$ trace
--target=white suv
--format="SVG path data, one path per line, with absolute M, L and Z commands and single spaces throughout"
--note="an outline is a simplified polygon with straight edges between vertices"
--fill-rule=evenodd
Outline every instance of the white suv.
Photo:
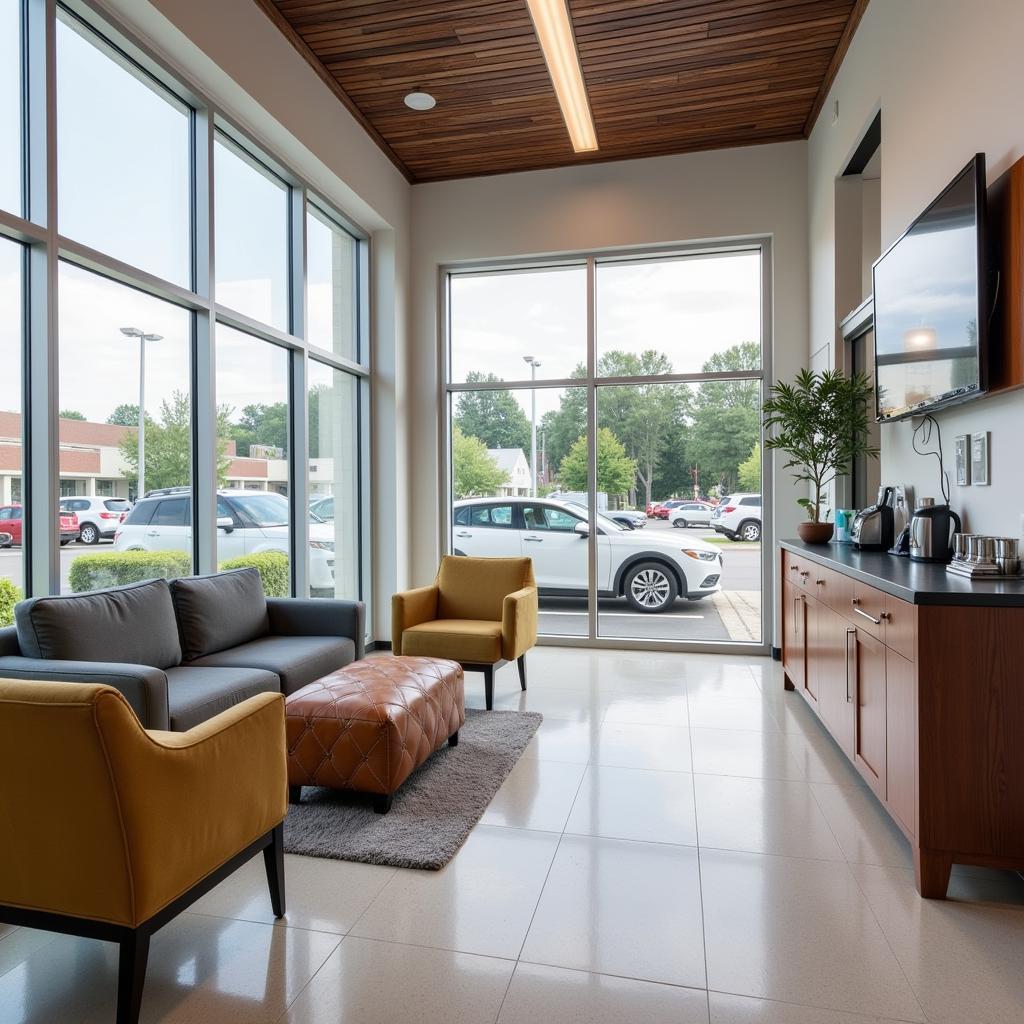
M 493 557 L 531 556 L 539 590 L 547 595 L 587 595 L 589 527 L 585 510 L 566 502 L 544 499 L 490 497 L 456 501 L 453 510 L 453 550 L 458 555 Z M 722 557 L 717 547 L 690 536 L 633 531 L 601 514 L 597 515 L 598 593 L 606 597 L 624 597 L 638 612 L 661 612 L 669 610 L 680 595 L 696 601 L 721 591 Z
M 266 551 L 290 552 L 289 503 L 282 495 L 271 492 L 247 490 L 222 490 L 217 493 L 218 561 Z M 116 532 L 114 546 L 117 551 L 144 550 L 171 550 L 192 551 L 192 524 L 191 493 L 186 489 L 168 489 L 165 493 L 150 494 L 139 500 Z M 316 590 L 334 590 L 335 535 L 331 526 L 318 520 L 310 521 L 310 588 Z
M 754 542 L 760 541 L 762 530 L 762 498 L 760 494 L 740 493 L 723 498 L 712 515 L 711 526 L 717 532 L 723 534 L 735 542 L 739 540 Z
M 59 503 L 60 512 L 76 514 L 80 527 L 79 539 L 83 544 L 92 545 L 98 544 L 101 539 L 113 539 L 118 526 L 132 508 L 132 504 L 127 499 L 110 497 L 83 497 L 63 497 Z

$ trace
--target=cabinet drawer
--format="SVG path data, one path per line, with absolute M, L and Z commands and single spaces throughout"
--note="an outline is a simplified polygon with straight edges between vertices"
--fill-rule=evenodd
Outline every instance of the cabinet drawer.
M 882 592 L 853 580 L 853 591 L 850 605 L 847 610 L 849 619 L 858 627 L 879 639 L 884 641 L 886 604 L 886 595 Z
M 813 590 L 813 585 L 810 581 L 810 576 L 813 563 L 806 559 L 795 556 L 788 551 L 783 551 L 783 579 L 802 590 Z
M 889 595 L 885 595 L 885 626 L 884 641 L 887 647 L 895 651 L 910 662 L 916 662 L 917 610 L 916 606 Z
M 810 572 L 807 588 L 817 599 L 845 617 L 849 617 L 853 595 L 853 580 L 842 574 L 814 563 L 809 563 L 807 567 Z

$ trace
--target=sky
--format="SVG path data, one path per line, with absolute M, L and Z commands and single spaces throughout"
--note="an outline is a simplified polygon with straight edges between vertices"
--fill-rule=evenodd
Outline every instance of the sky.
M 700 372 L 709 356 L 745 341 L 761 341 L 760 257 L 756 252 L 713 257 L 659 258 L 597 265 L 595 329 L 598 356 L 615 349 L 638 353 L 651 348 L 666 353 L 678 373 Z M 525 272 L 499 272 L 453 276 L 451 290 L 452 381 L 463 383 L 471 370 L 495 374 L 504 380 L 530 380 L 529 368 L 522 356 L 533 355 L 542 360 L 537 379 L 568 377 L 577 365 L 586 361 L 586 272 L 582 266 Z M 558 408 L 558 389 L 537 389 L 538 420 L 549 409 Z M 530 388 L 512 393 L 530 416 Z

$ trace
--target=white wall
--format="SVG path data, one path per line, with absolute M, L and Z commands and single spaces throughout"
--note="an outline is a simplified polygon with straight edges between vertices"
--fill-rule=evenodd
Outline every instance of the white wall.
M 881 245 L 886 248 L 977 151 L 986 152 L 990 184 L 1024 153 L 1024 120 L 1021 116 L 1024 74 L 1019 41 L 1024 37 L 1024 4 L 1016 0 L 876 0 L 868 8 L 809 141 L 808 168 L 811 281 L 811 348 L 825 365 L 835 359 L 835 182 L 877 109 L 882 110 Z M 1017 536 L 1019 515 L 1024 509 L 1024 482 L 1019 455 L 1024 393 L 986 399 L 938 414 L 951 481 L 953 506 L 965 514 L 970 530 Z M 913 483 L 917 495 L 939 496 L 937 464 L 912 452 L 910 423 L 882 427 L 882 481 Z M 952 470 L 954 435 L 981 430 L 991 430 L 992 487 L 956 488 Z M 834 126 L 829 115 L 834 98 L 839 100 L 840 119 Z
M 323 197 L 371 235 L 371 304 L 373 385 L 372 518 L 375 591 L 373 596 L 375 634 L 382 639 L 389 636 L 390 594 L 407 585 L 409 549 L 407 531 L 410 476 L 404 424 L 407 400 L 407 320 L 410 242 L 411 189 L 407 181 L 263 12 L 250 0 L 99 0 L 100 5 L 188 81 L 195 85 L 261 144 L 309 181 Z
M 438 268 L 446 263 L 757 235 L 772 235 L 774 251 L 774 376 L 788 378 L 807 361 L 806 143 L 798 142 L 413 186 L 413 279 L 411 391 L 411 446 L 416 515 L 411 518 L 413 583 L 429 582 L 437 568 L 440 530 L 437 467 L 438 435 Z M 797 521 L 793 490 L 785 475 L 775 472 L 777 535 L 793 535 Z

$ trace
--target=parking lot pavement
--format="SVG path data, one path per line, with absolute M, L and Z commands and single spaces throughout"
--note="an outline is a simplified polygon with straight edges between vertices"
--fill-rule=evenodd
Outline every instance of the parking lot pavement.
M 658 614 L 643 613 L 632 610 L 624 599 L 607 598 L 598 601 L 598 631 L 601 636 L 611 638 L 671 640 L 727 641 L 731 638 L 713 599 L 692 602 L 681 599 L 671 611 Z M 560 598 L 542 597 L 538 625 L 541 634 L 586 637 L 588 630 L 587 602 L 585 598 Z

